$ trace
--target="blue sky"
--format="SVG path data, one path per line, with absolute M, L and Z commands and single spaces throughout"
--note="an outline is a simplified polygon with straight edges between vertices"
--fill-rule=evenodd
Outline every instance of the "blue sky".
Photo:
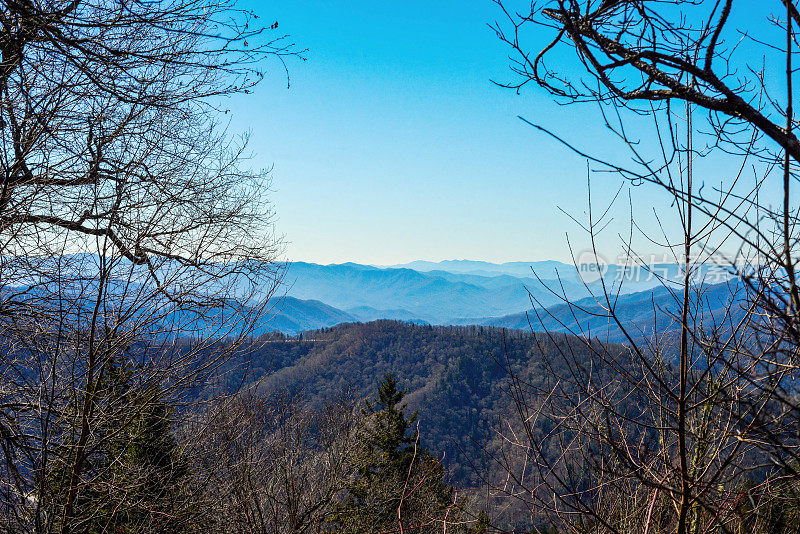
M 518 115 L 549 126 L 577 144 L 604 154 L 615 154 L 592 107 L 558 106 L 548 94 L 532 85 L 520 95 L 492 84 L 490 79 L 509 80 L 507 51 L 487 25 L 501 15 L 490 0 L 386 3 L 370 1 L 278 1 L 267 3 L 240 0 L 239 6 L 253 9 L 267 21 L 278 20 L 280 29 L 307 51 L 305 62 L 289 61 L 290 89 L 279 64 L 268 70 L 269 77 L 254 93 L 231 101 L 233 131 L 249 131 L 254 167 L 272 167 L 272 198 L 278 233 L 286 238 L 286 259 L 326 263 L 350 261 L 373 264 L 392 264 L 418 259 L 435 260 L 464 258 L 494 261 L 568 259 L 567 232 L 576 250 L 585 246 L 585 235 L 559 208 L 581 218 L 587 202 L 586 163 L 519 120 Z M 627 199 L 603 243 L 611 257 L 617 250 L 617 232 L 628 232 Z M 593 196 L 600 203 L 612 196 L 621 182 L 609 176 L 593 180 Z M 664 196 L 635 187 L 635 206 L 654 206 Z M 649 207 L 636 214 L 640 224 L 651 228 L 655 220 Z

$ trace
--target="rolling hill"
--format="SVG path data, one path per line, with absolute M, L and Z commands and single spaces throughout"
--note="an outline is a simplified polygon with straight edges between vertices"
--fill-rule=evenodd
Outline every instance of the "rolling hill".
M 601 292 L 601 281 L 583 284 L 575 267 L 554 261 L 495 264 L 480 261 L 452 260 L 437 263 L 418 261 L 397 267 L 379 267 L 349 263 L 327 265 L 299 262 L 288 264 L 280 291 L 293 300 L 282 314 L 276 315 L 274 328 L 289 333 L 346 322 L 391 319 L 436 324 L 480 324 L 513 328 L 527 328 L 529 318 L 535 323 L 540 322 L 529 310 L 550 308 L 557 319 L 542 317 L 541 327 L 556 331 L 584 328 L 590 333 L 607 327 L 599 317 L 590 317 L 601 311 L 591 300 L 590 294 Z M 659 280 L 660 276 L 669 280 L 680 278 L 681 268 L 675 264 L 653 265 L 651 271 L 641 268 L 627 269 L 614 265 L 607 266 L 604 280 L 607 286 L 617 287 L 622 282 L 618 304 L 622 316 L 629 314 L 642 332 L 652 331 L 653 312 L 644 301 L 654 296 L 660 306 L 667 297 Z M 558 307 L 565 298 L 585 308 L 583 316 L 571 318 L 568 306 Z M 702 271 L 711 281 L 720 279 L 713 266 L 704 266 Z M 317 301 L 315 305 L 299 305 L 298 301 Z M 612 333 L 612 340 L 621 341 L 620 337 Z M 540 278 L 532 276 L 532 268 Z
M 270 300 L 269 309 L 262 320 L 269 328 L 289 334 L 294 334 L 307 330 L 317 329 L 343 323 L 359 321 L 360 319 L 354 315 L 328 305 L 316 300 L 303 300 L 290 297 L 285 297 L 281 299 L 275 298 Z
M 570 336 L 559 336 L 555 339 L 527 332 L 509 332 L 487 327 L 443 327 L 382 320 L 368 323 L 347 324 L 319 331 L 306 332 L 302 339 L 277 337 L 261 346 L 248 362 L 260 371 L 252 380 L 262 392 L 301 398 L 312 405 L 338 398 L 343 394 L 359 399 L 374 397 L 377 383 L 385 373 L 392 372 L 406 391 L 409 411 L 417 410 L 426 446 L 444 454 L 456 480 L 472 485 L 477 483 L 476 474 L 468 462 L 481 457 L 482 447 L 495 448 L 500 446 L 492 429 L 502 419 L 516 417 L 507 389 L 508 375 L 504 366 L 511 364 L 518 375 L 536 384 L 543 380 L 545 365 L 558 365 L 559 353 L 589 354 L 584 341 Z M 611 371 L 600 370 L 601 375 L 610 375 Z
M 441 271 L 460 274 L 468 274 L 487 277 L 493 277 L 505 275 L 517 277 L 533 277 L 533 273 L 543 279 L 555 279 L 559 276 L 568 276 L 572 279 L 576 273 L 573 265 L 551 260 L 526 262 L 522 261 L 508 262 L 500 264 L 483 261 L 465 260 L 447 260 L 439 262 L 434 262 L 417 260 L 404 264 L 394 265 L 390 268 L 406 268 L 422 272 Z

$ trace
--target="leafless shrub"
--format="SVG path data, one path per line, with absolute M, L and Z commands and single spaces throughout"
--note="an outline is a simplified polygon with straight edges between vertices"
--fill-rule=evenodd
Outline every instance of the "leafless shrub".
M 234 397 L 221 399 L 211 405 L 202 416 L 186 425 L 184 435 L 192 461 L 197 487 L 202 491 L 210 527 L 215 532 L 254 532 L 297 533 L 323 530 L 345 487 L 350 471 L 347 460 L 354 443 L 358 411 L 353 400 L 343 398 L 319 408 L 309 407 L 300 398 L 281 395 L 276 397 L 254 392 L 245 392 Z

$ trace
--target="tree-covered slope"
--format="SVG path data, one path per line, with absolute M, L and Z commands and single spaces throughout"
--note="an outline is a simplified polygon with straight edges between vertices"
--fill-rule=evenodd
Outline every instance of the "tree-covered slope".
M 251 356 L 265 374 L 258 377 L 259 387 L 268 392 L 288 392 L 300 395 L 312 403 L 334 398 L 346 391 L 359 399 L 373 395 L 378 380 L 391 371 L 408 392 L 406 397 L 410 409 L 419 411 L 422 432 L 431 448 L 443 454 L 457 481 L 470 484 L 478 483 L 468 461 L 480 458 L 482 446 L 495 447 L 493 428 L 505 418 L 514 420 L 513 409 L 507 393 L 508 375 L 504 368 L 509 365 L 521 376 L 535 383 L 543 376 L 546 363 L 559 362 L 559 350 L 587 351 L 585 341 L 565 336 L 552 337 L 523 332 L 510 332 L 488 327 L 445 327 L 413 324 L 385 320 L 362 324 L 349 324 L 318 331 L 304 332 L 301 339 L 275 336 Z

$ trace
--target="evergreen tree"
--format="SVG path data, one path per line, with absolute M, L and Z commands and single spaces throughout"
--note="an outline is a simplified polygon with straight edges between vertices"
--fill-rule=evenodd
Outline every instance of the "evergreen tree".
M 186 479 L 188 470 L 172 432 L 173 422 L 172 407 L 163 400 L 158 387 L 131 384 L 131 371 L 111 360 L 107 365 L 98 383 L 98 412 L 94 419 L 94 438 L 87 458 L 83 484 L 75 502 L 77 511 L 74 528 L 87 533 L 116 532 L 180 532 L 188 529 L 187 518 L 195 512 L 187 508 Z M 57 489 L 65 483 L 71 463 L 73 444 L 67 443 L 63 446 L 65 462 L 57 462 L 50 476 L 54 496 L 63 494 Z
M 454 489 L 446 482 L 443 466 L 428 450 L 421 447 L 419 432 L 415 427 L 417 413 L 406 416 L 405 391 L 399 390 L 395 376 L 387 374 L 379 384 L 377 400 L 367 403 L 364 412 L 366 423 L 363 431 L 359 433 L 351 459 L 354 475 L 348 487 L 348 496 L 335 520 L 344 533 L 372 533 L 397 530 L 400 520 L 405 528 L 413 528 L 415 533 L 441 532 L 444 517 L 450 509 L 449 520 L 455 520 Z
M 485 534 L 488 532 L 491 525 L 490 522 L 489 517 L 485 509 L 482 509 L 479 514 L 472 526 L 468 534 Z

